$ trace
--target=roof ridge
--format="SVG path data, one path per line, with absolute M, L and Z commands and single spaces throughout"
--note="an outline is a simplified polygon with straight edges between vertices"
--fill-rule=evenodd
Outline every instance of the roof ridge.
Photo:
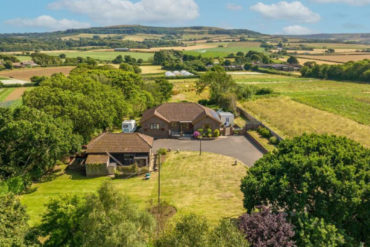
M 104 132 L 92 140 L 91 141 L 88 145 L 90 145 L 94 143 L 98 140 L 102 138 L 101 137 L 105 136 L 108 132 Z
M 144 138 L 144 137 L 142 133 L 133 133 L 136 134 L 138 137 L 139 135 L 139 139 L 140 138 L 147 144 L 151 147 L 153 146 Z

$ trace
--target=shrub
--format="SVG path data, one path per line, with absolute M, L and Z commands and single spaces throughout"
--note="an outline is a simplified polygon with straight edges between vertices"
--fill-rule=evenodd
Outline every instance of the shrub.
M 167 149 L 163 148 L 159 148 L 161 149 L 158 149 L 157 154 L 164 155 L 168 154 L 167 153 Z
M 269 138 L 271 137 L 271 132 L 266 128 L 261 126 L 259 127 L 258 127 L 257 131 L 262 137 Z
M 200 132 L 196 131 L 193 133 L 193 137 L 196 139 L 197 139 L 201 136 Z
M 261 89 L 257 89 L 256 94 L 257 95 L 263 95 L 272 94 L 273 92 L 274 91 L 270 88 L 259 88 Z
M 275 145 L 277 145 L 279 142 L 278 138 L 275 136 L 273 136 L 269 138 L 269 143 Z
M 292 239 L 294 235 L 293 226 L 287 221 L 284 213 L 272 213 L 268 208 L 262 207 L 260 212 L 249 214 L 245 214 L 240 217 L 239 222 L 239 227 L 252 246 L 266 247 L 270 246 L 279 247 L 292 247 L 296 245 Z
M 220 132 L 219 129 L 215 129 L 214 132 L 214 137 L 219 137 L 220 136 Z

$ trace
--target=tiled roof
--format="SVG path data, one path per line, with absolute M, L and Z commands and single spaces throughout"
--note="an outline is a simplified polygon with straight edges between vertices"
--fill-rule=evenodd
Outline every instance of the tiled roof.
M 153 138 L 139 133 L 104 133 L 92 140 L 87 146 L 87 154 L 96 153 L 107 153 L 105 152 L 112 153 L 144 153 L 149 152 L 152 147 L 153 143 Z
M 143 115 L 141 122 L 144 122 L 149 119 L 155 116 L 167 122 L 175 122 L 186 121 L 193 122 L 206 116 L 207 116 L 217 121 L 220 121 L 218 115 L 211 109 L 203 106 L 199 104 L 193 103 L 182 102 L 180 103 L 166 103 L 154 108 L 147 110 Z
M 87 158 L 85 163 L 88 164 L 103 164 L 107 163 L 108 159 L 108 155 L 104 154 L 89 154 Z

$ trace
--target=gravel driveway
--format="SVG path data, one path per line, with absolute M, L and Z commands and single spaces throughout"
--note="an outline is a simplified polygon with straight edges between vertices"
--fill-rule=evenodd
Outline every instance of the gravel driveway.
M 233 157 L 241 161 L 248 166 L 252 166 L 255 162 L 257 160 L 263 156 L 263 155 L 248 139 L 243 136 L 228 136 L 226 137 L 222 136 L 215 140 L 202 141 L 202 151 L 220 154 Z M 167 139 L 159 139 L 154 141 L 153 151 L 154 149 L 155 153 L 159 148 L 169 148 L 173 150 L 194 151 L 199 151 L 199 140 L 189 140 Z

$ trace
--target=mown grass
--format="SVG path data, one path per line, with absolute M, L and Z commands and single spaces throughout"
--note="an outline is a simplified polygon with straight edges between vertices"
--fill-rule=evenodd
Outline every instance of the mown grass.
M 60 53 L 54 52 L 47 52 L 45 53 L 51 55 L 55 56 L 64 53 L 68 57 L 72 58 L 79 57 L 85 57 L 83 58 L 90 57 L 94 59 L 95 59 L 107 61 L 111 61 L 119 55 L 122 55 L 122 57 L 128 55 L 134 58 L 139 59 L 144 59 L 142 60 L 147 61 L 151 58 L 153 58 L 153 53 L 149 53 L 129 52 L 124 52 L 104 51 L 71 51 L 73 52 L 67 51 L 60 51 Z
M 358 142 L 370 148 L 370 126 L 361 124 L 353 120 L 325 111 L 320 110 L 304 104 L 294 101 L 288 97 L 271 97 L 273 98 L 268 98 L 245 102 L 240 104 L 244 108 L 277 132 L 284 137 L 293 137 L 298 136 L 304 133 L 334 134 L 340 136 L 345 136 Z
M 0 88 L 0 102 L 3 102 L 7 97 L 7 96 L 15 90 L 15 88 Z
M 238 83 L 243 84 L 252 84 L 261 87 L 265 87 L 272 88 L 273 90 L 281 95 L 287 96 L 296 101 L 323 110 L 334 113 L 353 120 L 363 124 L 370 125 L 370 84 L 360 83 L 319 80 L 307 78 L 291 77 L 285 76 L 261 74 L 263 75 L 235 75 L 233 76 Z
M 161 199 L 168 202 L 176 207 L 178 211 L 178 215 L 182 215 L 190 212 L 206 216 L 213 223 L 224 217 L 232 217 L 239 216 L 243 211 L 242 198 L 242 194 L 240 190 L 240 179 L 246 175 L 246 166 L 240 163 L 233 167 L 235 159 L 217 154 L 204 153 L 200 157 L 198 152 L 182 152 L 178 153 L 169 153 L 167 158 L 161 169 Z M 110 181 L 124 193 L 131 197 L 142 208 L 147 208 L 157 200 L 157 173 L 153 173 L 151 179 L 147 181 L 140 177 L 128 179 L 112 179 L 108 177 L 92 178 L 87 178 L 76 173 L 67 173 L 62 172 L 52 181 L 33 185 L 35 192 L 21 196 L 22 203 L 27 207 L 27 211 L 30 216 L 30 224 L 33 225 L 40 223 L 42 213 L 45 212 L 45 204 L 52 198 L 65 194 L 73 194 L 82 195 L 86 193 L 95 192 L 100 185 L 106 181 Z
M 271 152 L 277 149 L 276 148 L 274 145 L 270 144 L 268 139 L 263 137 L 256 131 L 251 130 L 247 132 L 258 141 L 267 151 Z

